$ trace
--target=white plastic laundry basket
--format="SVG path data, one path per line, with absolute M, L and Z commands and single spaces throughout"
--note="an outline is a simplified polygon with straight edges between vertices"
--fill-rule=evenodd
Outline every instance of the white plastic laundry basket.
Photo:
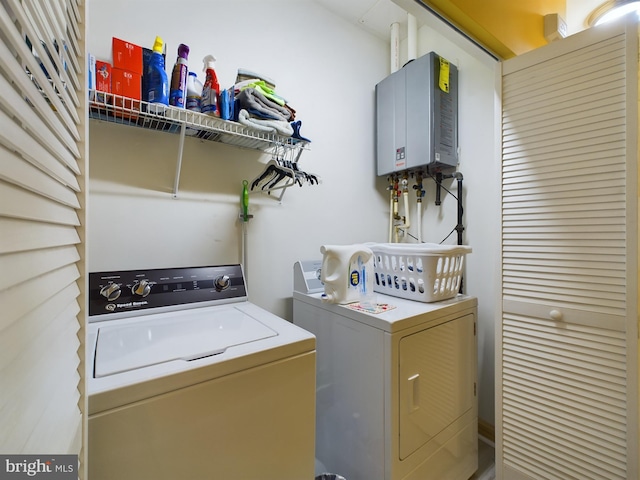
M 420 244 L 372 243 L 366 245 L 374 252 L 374 268 L 375 276 L 374 291 L 385 294 L 423 302 L 434 302 L 448 299 L 454 297 L 459 292 L 463 269 L 464 258 L 467 253 L 471 253 L 472 249 L 467 246 L 452 246 L 426 243 Z

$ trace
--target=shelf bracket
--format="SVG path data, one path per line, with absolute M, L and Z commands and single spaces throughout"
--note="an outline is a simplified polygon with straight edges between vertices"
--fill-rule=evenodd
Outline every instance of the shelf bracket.
M 183 153 L 184 143 L 186 128 L 186 123 L 182 122 L 180 129 L 180 137 L 179 142 L 178 155 L 176 165 L 176 170 L 174 182 L 173 194 L 173 198 L 177 198 L 179 186 Z

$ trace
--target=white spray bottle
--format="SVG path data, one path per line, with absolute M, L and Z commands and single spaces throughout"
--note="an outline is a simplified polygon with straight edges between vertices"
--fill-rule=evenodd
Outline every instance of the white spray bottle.
M 203 60 L 204 64 L 205 80 L 202 92 L 201 108 L 201 112 L 213 116 L 220 116 L 218 106 L 218 97 L 220 93 L 220 88 L 215 70 L 215 57 L 211 55 L 206 55 Z

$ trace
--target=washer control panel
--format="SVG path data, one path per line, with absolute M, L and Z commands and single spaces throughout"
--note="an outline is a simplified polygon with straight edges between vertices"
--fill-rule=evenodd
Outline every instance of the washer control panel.
M 89 317 L 118 313 L 126 314 L 148 309 L 204 302 L 243 299 L 247 296 L 243 272 L 239 264 L 233 265 L 117 271 L 99 272 L 89 273 Z

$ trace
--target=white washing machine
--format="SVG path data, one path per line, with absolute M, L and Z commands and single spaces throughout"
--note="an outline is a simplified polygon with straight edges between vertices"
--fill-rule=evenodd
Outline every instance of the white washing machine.
M 87 348 L 88 436 L 88 465 L 90 480 L 174 480 L 233 479 L 311 480 L 314 476 L 315 376 L 315 340 L 312 334 L 248 302 L 242 270 L 239 265 L 90 273 L 89 281 L 89 319 Z
M 294 268 L 293 322 L 313 333 L 317 343 L 316 456 L 329 470 L 351 480 L 467 480 L 477 469 L 477 453 L 476 330 L 477 298 L 461 295 L 438 303 L 424 303 L 378 294 L 377 303 L 389 305 L 386 311 L 376 314 L 355 310 L 347 306 L 324 303 L 321 297 L 322 287 L 316 274 L 322 262 L 298 262 Z

